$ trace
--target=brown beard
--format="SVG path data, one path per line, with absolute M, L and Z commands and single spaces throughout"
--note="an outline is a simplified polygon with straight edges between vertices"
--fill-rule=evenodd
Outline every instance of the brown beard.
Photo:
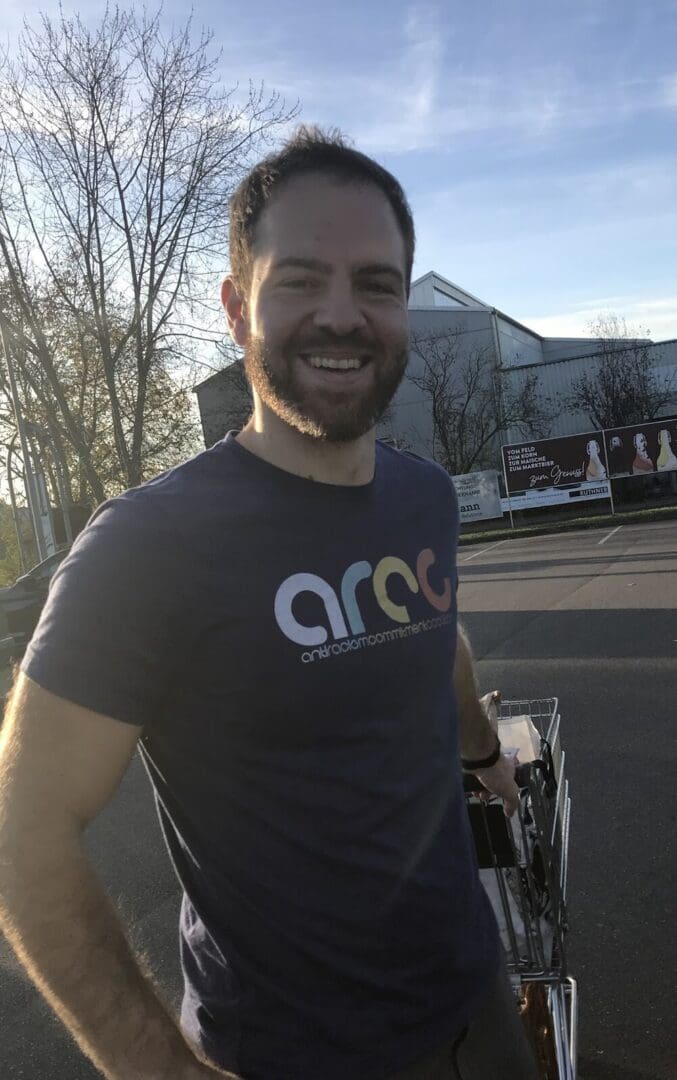
M 320 399 L 314 400 L 302 389 L 292 371 L 292 364 L 297 352 L 282 354 L 279 365 L 273 365 L 261 341 L 250 340 L 245 350 L 244 363 L 245 374 L 252 388 L 271 411 L 283 421 L 303 435 L 331 443 L 342 443 L 356 440 L 370 430 L 384 414 L 403 377 L 408 359 L 408 352 L 406 348 L 384 363 L 380 358 L 370 359 L 370 363 L 379 365 L 377 377 L 369 391 L 360 399 L 329 405 Z M 356 352 L 365 352 L 362 346 Z M 304 352 L 311 351 L 306 345 Z

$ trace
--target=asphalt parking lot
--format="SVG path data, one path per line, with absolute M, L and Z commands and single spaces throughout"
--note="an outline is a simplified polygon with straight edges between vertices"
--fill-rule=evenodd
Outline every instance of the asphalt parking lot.
M 675 703 L 677 684 L 677 523 L 668 522 L 505 541 L 459 551 L 459 606 L 475 647 L 483 689 L 500 688 L 506 698 L 559 697 L 572 798 L 569 893 L 570 913 L 569 958 L 580 992 L 579 1071 L 580 1080 L 673 1080 L 677 1075 L 674 974 L 677 967 L 675 920 Z
M 559 698 L 571 788 L 573 813 L 570 858 L 570 966 L 579 983 L 580 1006 L 579 1080 L 673 1080 L 677 1076 L 674 989 L 677 954 L 675 928 L 675 783 L 677 760 L 674 732 L 677 672 L 677 522 L 667 522 L 504 541 L 459 550 L 459 607 L 475 648 L 483 690 L 500 688 L 505 698 Z M 114 801 L 88 831 L 88 848 L 102 880 L 121 910 L 135 942 L 143 949 L 170 1001 L 178 1003 L 180 988 L 177 936 L 179 893 L 154 816 L 148 785 L 140 765 L 135 759 Z M 20 972 L 5 945 L 0 942 L 0 1076 L 9 1080 L 96 1080 L 97 1072 L 85 1061 Z

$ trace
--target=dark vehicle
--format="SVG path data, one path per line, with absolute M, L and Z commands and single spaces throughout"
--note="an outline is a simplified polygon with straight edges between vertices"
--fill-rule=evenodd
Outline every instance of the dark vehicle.
M 47 596 L 50 582 L 56 570 L 67 554 L 68 549 L 64 548 L 49 556 L 15 581 L 13 585 L 0 588 L 0 664 L 5 664 L 22 656 L 36 626 Z

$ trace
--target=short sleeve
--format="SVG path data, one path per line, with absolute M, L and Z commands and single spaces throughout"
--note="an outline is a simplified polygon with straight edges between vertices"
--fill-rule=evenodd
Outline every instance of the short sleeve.
M 76 704 L 130 724 L 142 726 L 155 718 L 176 677 L 182 617 L 186 609 L 180 598 L 173 533 L 163 522 L 163 517 L 140 501 L 124 496 L 103 505 L 77 539 L 52 581 L 45 607 L 21 665 L 23 671 L 40 686 Z

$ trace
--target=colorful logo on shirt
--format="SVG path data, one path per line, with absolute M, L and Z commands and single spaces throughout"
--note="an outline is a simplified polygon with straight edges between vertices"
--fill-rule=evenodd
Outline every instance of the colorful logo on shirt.
M 385 556 L 373 568 L 368 561 L 353 562 L 344 572 L 338 592 L 323 577 L 310 573 L 296 573 L 284 580 L 277 591 L 274 606 L 275 617 L 278 625 L 287 638 L 297 644 L 312 648 L 325 645 L 330 635 L 334 643 L 367 633 L 357 598 L 358 585 L 369 580 L 377 602 L 389 619 L 403 627 L 412 623 L 408 605 L 393 601 L 388 591 L 391 578 L 400 577 L 412 594 L 421 593 L 434 611 L 445 613 L 449 611 L 452 601 L 452 588 L 450 578 L 444 578 L 442 593 L 435 592 L 428 579 L 428 572 L 437 560 L 433 549 L 425 548 L 418 555 L 415 571 L 401 558 L 394 556 Z M 307 626 L 299 622 L 292 610 L 295 599 L 304 592 L 314 593 L 323 601 L 328 625 Z

